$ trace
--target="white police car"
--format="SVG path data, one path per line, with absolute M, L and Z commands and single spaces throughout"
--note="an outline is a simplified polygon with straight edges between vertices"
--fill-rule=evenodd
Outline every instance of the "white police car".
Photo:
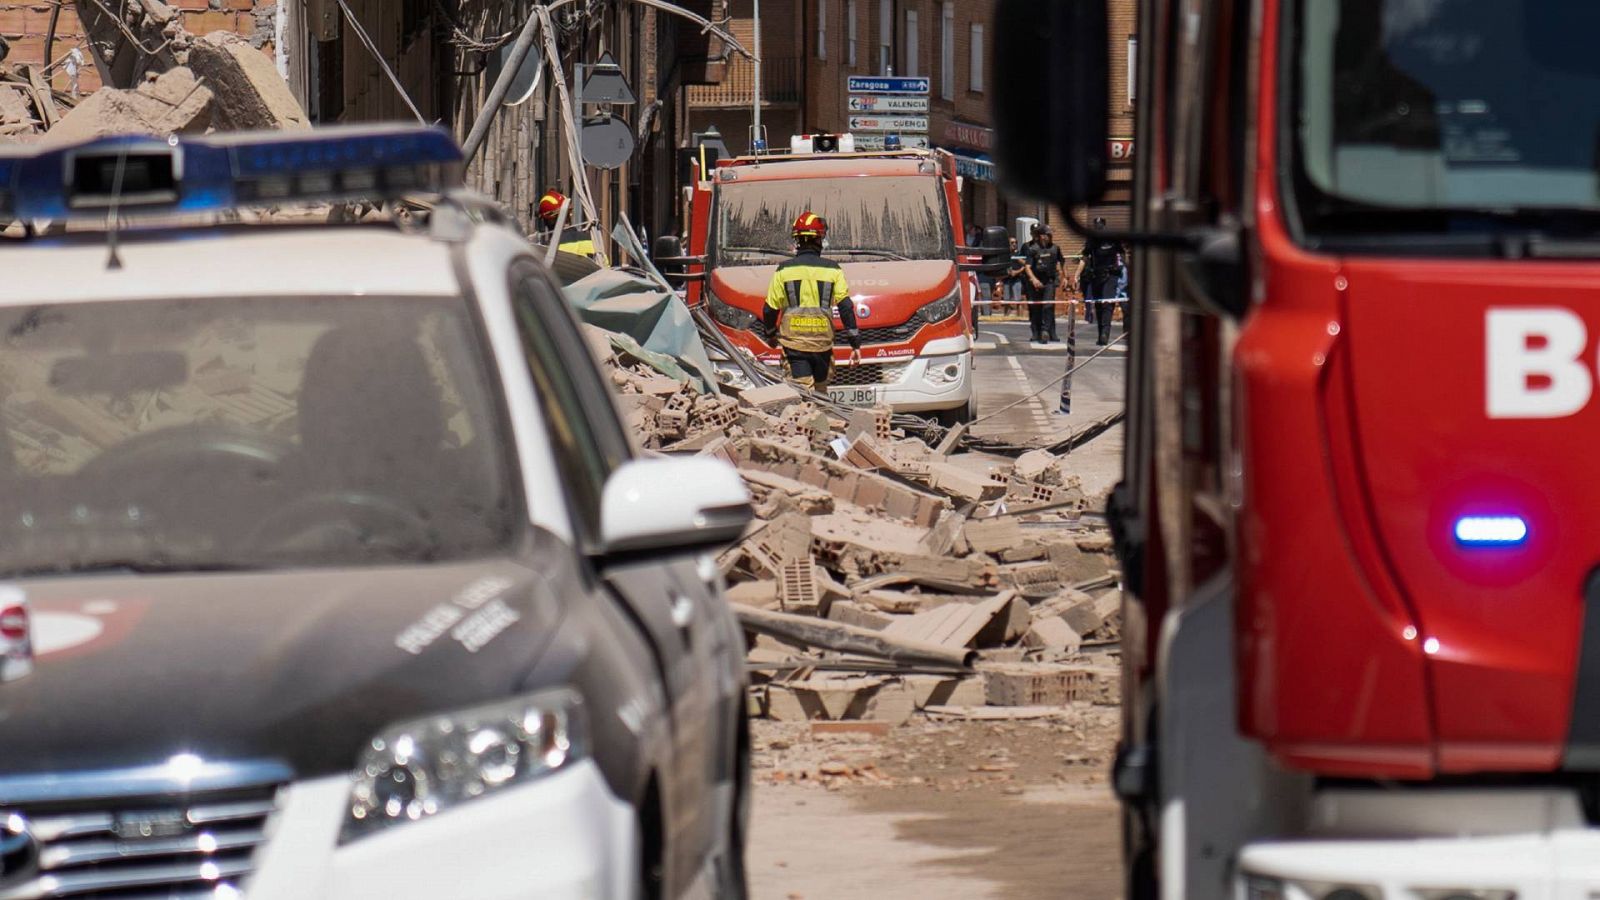
M 11 679 L 0 684 L 0 898 L 614 898 L 742 895 L 743 789 L 747 773 L 741 637 L 706 551 L 739 536 L 750 512 L 738 475 L 718 462 L 635 458 L 573 316 L 525 241 L 483 202 L 444 187 L 459 173 L 460 154 L 445 132 L 408 128 L 206 138 L 114 138 L 69 148 L 0 155 L 0 220 L 73 222 L 0 243 L 0 594 L 15 610 Z M 433 214 L 409 225 L 221 225 L 241 205 L 409 195 L 432 193 Z

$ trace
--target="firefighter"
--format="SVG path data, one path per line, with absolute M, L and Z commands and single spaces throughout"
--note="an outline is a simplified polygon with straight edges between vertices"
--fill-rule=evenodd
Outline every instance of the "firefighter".
M 588 230 L 570 223 L 560 234 L 558 250 L 598 260 L 600 259 Z M 554 238 L 546 233 L 553 231 L 560 216 L 561 209 L 568 201 L 564 195 L 552 187 L 545 192 L 538 202 L 537 213 L 542 226 L 542 236 Z M 568 222 L 575 222 L 575 216 L 569 213 Z
M 836 308 L 851 348 L 851 364 L 860 363 L 860 335 L 846 280 L 839 264 L 822 256 L 828 225 L 822 217 L 806 211 L 797 218 L 792 229 L 797 254 L 779 266 L 769 285 L 763 319 L 766 343 L 782 346 L 789 377 L 803 387 L 821 392 L 826 390 L 833 368 L 834 329 L 830 309 Z

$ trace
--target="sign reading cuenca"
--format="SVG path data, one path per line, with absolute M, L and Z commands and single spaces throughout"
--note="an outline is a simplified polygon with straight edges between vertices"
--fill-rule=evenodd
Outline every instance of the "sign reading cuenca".
M 905 133 L 927 134 L 929 119 L 925 116 L 850 116 L 849 121 L 849 131 L 854 132 Z
M 886 76 L 879 77 L 859 76 L 849 76 L 847 90 L 850 94 L 906 94 L 927 96 L 930 92 L 930 79 L 926 77 Z

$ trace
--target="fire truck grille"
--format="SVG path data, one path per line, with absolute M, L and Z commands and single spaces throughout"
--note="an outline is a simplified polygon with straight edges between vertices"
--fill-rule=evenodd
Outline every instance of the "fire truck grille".
M 251 872 L 255 850 L 265 842 L 267 822 L 275 807 L 276 786 L 194 793 L 181 798 L 166 797 L 117 799 L 108 801 L 76 800 L 69 803 L 25 804 L 0 809 L 0 819 L 23 820 L 36 848 L 35 877 L 0 893 L 4 898 L 73 898 L 77 900 L 193 900 L 240 896 L 245 877 Z
M 867 363 L 857 366 L 835 365 L 830 382 L 831 386 L 863 386 L 897 384 L 902 380 L 909 363 L 892 363 L 882 364 Z
M 876 344 L 903 343 L 910 340 L 921 328 L 923 324 L 919 314 L 902 325 L 861 329 L 862 344 Z

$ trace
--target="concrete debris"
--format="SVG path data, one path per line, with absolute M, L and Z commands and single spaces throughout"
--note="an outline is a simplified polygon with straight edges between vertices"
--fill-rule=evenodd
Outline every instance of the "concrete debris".
M 188 68 L 175 67 L 131 90 L 103 88 L 92 93 L 47 133 L 47 140 L 53 143 L 72 143 L 115 134 L 139 134 L 204 133 L 212 126 L 215 93 Z
M 271 59 L 244 38 L 227 30 L 219 30 L 193 41 L 189 46 L 188 66 L 217 96 L 216 125 L 219 129 L 232 130 L 266 129 L 297 130 L 310 128 L 309 120 Z
M 1062 704 L 1092 702 L 1115 695 L 1120 624 L 1109 537 L 1082 514 L 1085 498 L 1067 458 L 1036 450 L 1015 460 L 958 451 L 959 439 L 945 438 L 936 449 L 895 429 L 893 413 L 885 407 L 838 412 L 783 384 L 706 394 L 616 350 L 604 331 L 586 326 L 586 338 L 620 394 L 623 414 L 639 445 L 649 450 L 715 456 L 737 467 L 751 493 L 756 519 L 741 542 L 717 557 L 737 614 L 750 639 L 751 710 L 769 718 L 834 726 L 870 736 L 912 716 L 1003 719 L 1048 716 Z

